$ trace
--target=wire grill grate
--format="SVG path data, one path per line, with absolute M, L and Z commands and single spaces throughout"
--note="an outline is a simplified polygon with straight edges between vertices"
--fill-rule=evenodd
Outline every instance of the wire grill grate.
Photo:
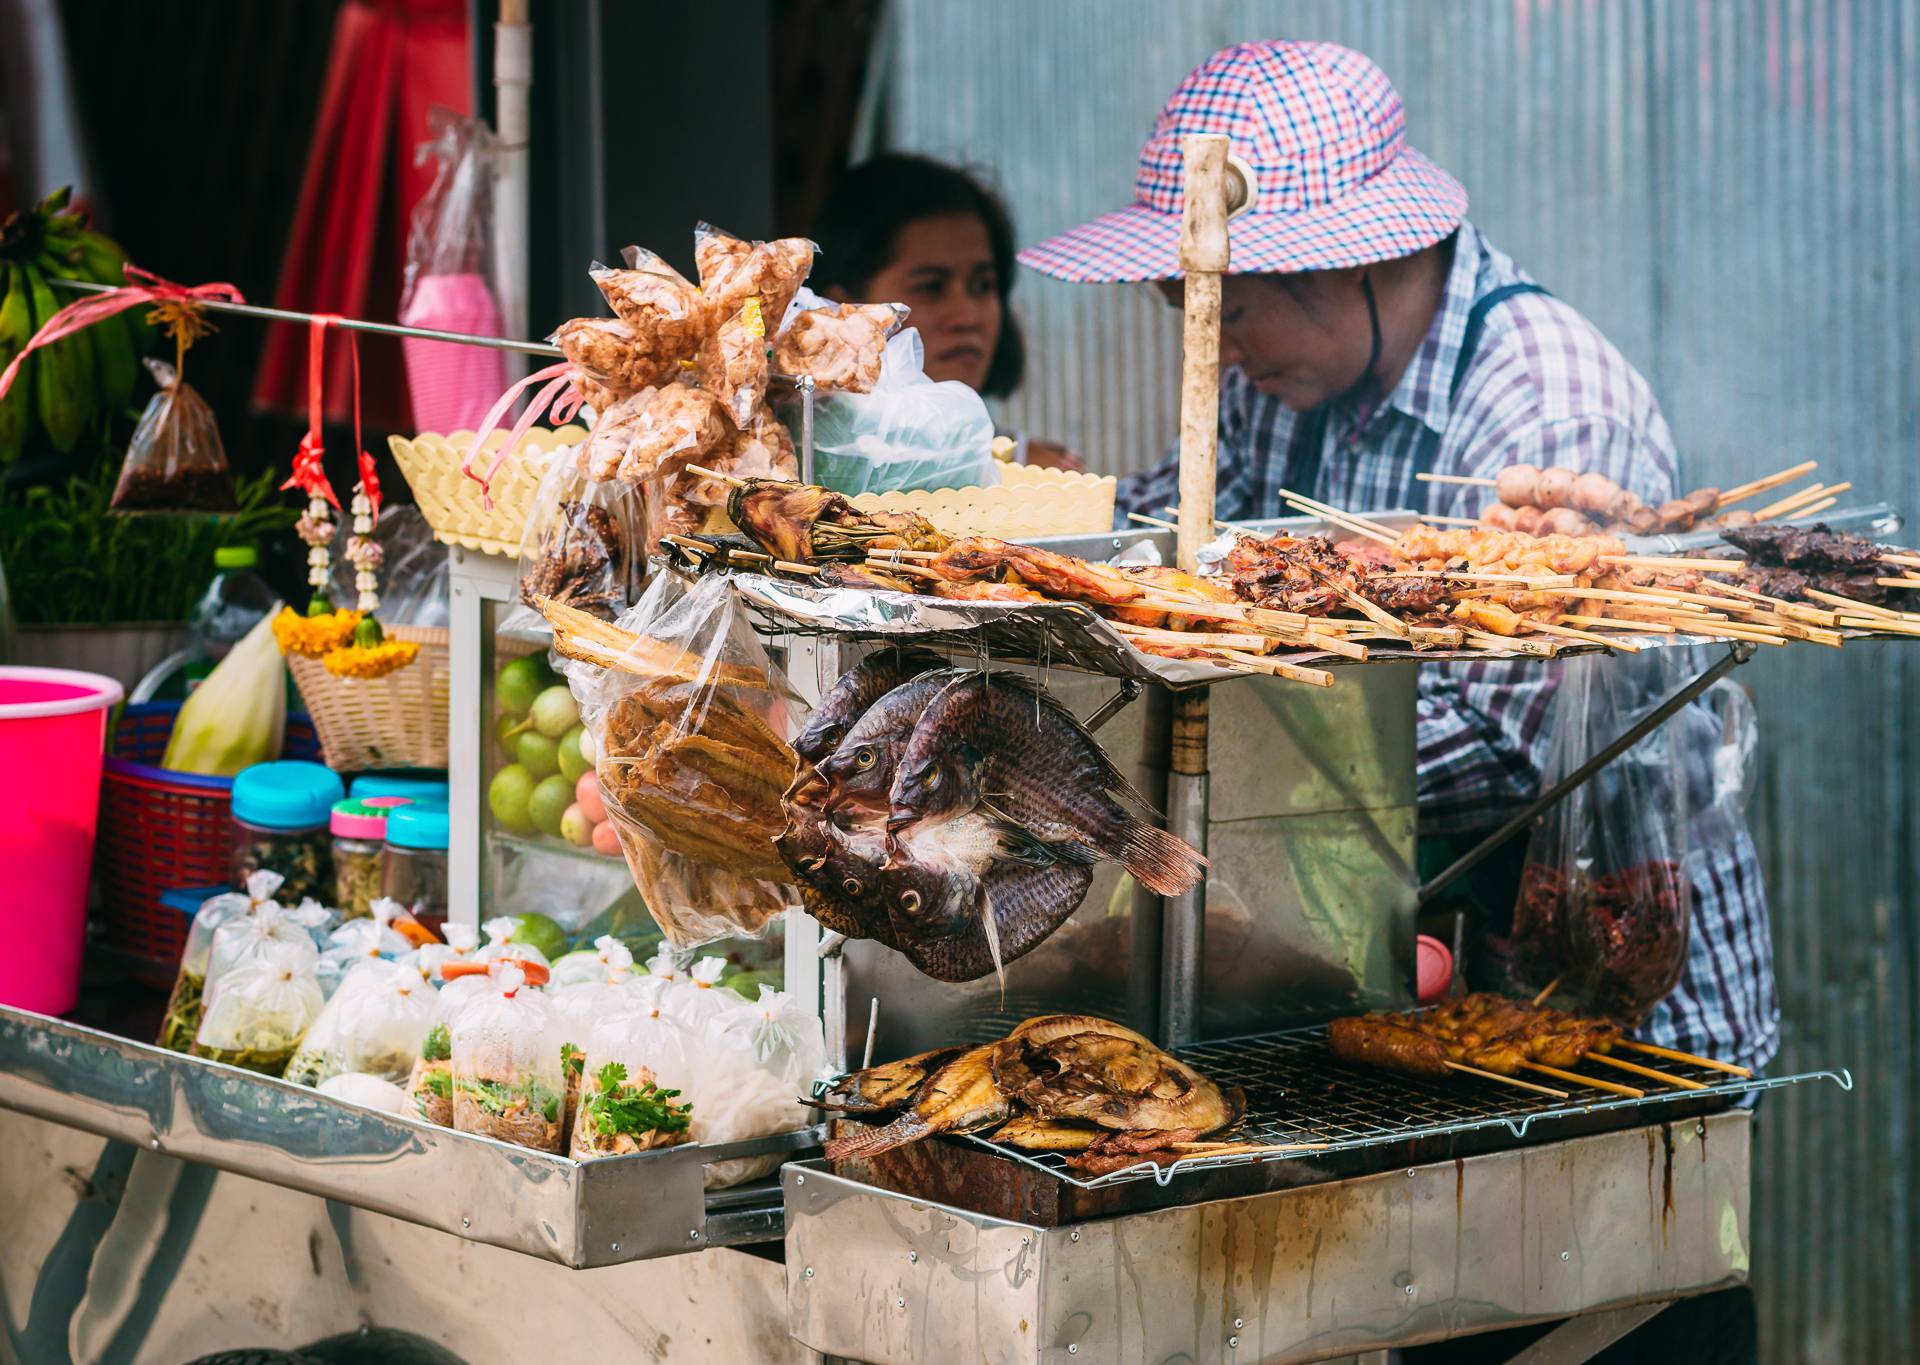
M 1657 1082 L 1587 1062 L 1576 1073 L 1647 1089 L 1640 1099 L 1535 1075 L 1528 1078 L 1570 1092 L 1565 1101 L 1465 1075 L 1432 1079 L 1341 1063 L 1328 1050 L 1324 1024 L 1180 1048 L 1176 1055 L 1221 1085 L 1241 1086 L 1248 1108 L 1243 1123 L 1227 1140 L 1273 1145 L 1318 1144 L 1314 1149 L 1190 1158 L 1164 1167 L 1147 1162 L 1099 1176 L 1082 1176 L 1058 1153 L 1027 1153 L 972 1135 L 969 1140 L 1002 1156 L 1030 1165 L 1085 1190 L 1152 1178 L 1163 1186 L 1180 1174 L 1268 1161 L 1324 1157 L 1330 1153 L 1501 1128 L 1518 1140 L 1540 1121 L 1659 1107 L 1715 1096 L 1733 1097 L 1824 1077 L 1851 1091 L 1852 1079 L 1846 1070 L 1744 1079 L 1702 1066 L 1637 1057 L 1667 1074 L 1702 1083 L 1704 1090 L 1661 1088 Z

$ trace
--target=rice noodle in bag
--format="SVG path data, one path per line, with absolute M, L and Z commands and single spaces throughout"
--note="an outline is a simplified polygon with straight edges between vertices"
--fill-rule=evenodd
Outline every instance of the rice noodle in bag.
M 230 918 L 215 931 L 212 941 L 205 989 L 209 1000 L 225 974 L 262 953 L 270 945 L 287 945 L 307 960 L 309 972 L 318 964 L 319 953 L 310 932 L 291 911 L 284 910 L 275 902 L 270 900 L 259 903 L 251 914 Z
M 646 573 L 642 545 L 646 521 L 638 489 L 631 484 L 594 478 L 585 473 L 571 448 L 552 451 L 527 517 L 519 548 L 519 599 L 530 608 L 538 596 L 556 600 L 610 620 L 635 598 Z M 610 420 L 610 413 L 601 413 L 590 446 Z
M 451 1031 L 452 1108 L 454 1129 L 557 1154 L 561 1151 L 565 1079 L 562 1071 L 560 1022 L 549 1000 L 530 981 L 546 974 L 530 964 L 515 964 L 489 975 L 489 986 L 460 1009 Z
M 437 993 L 413 965 L 374 959 L 357 964 L 328 1003 L 287 1066 L 284 1078 L 297 1083 L 316 1086 L 335 1076 L 352 1073 L 367 1074 L 395 1083 L 408 1079 L 436 1011 Z
M 659 573 L 640 602 L 617 624 L 641 638 L 619 667 L 603 667 L 572 660 L 565 671 L 594 743 L 601 790 L 636 885 L 671 946 L 683 949 L 731 935 L 760 936 L 795 897 L 773 841 L 786 824 L 781 799 L 795 772 L 795 757 L 785 741 L 801 705 L 771 660 L 722 575 L 688 582 L 674 573 Z
M 311 942 L 302 934 L 298 943 L 269 937 L 258 938 L 254 950 L 212 978 L 205 1012 L 192 1049 L 193 1055 L 273 1076 L 280 1074 L 325 1006 L 323 996 L 314 974 L 316 959 Z
M 218 894 L 202 902 L 190 925 L 175 982 L 156 1043 L 165 1049 L 183 1053 L 190 1050 L 203 1013 L 206 982 L 215 932 L 230 920 L 250 915 L 276 895 L 285 878 L 269 870 L 258 870 L 248 875 L 243 890 Z
M 1688 869 L 1689 765 L 1701 759 L 1690 751 L 1691 705 L 1643 738 L 1543 815 L 1530 838 L 1513 922 L 1513 973 L 1518 986 L 1535 993 L 1557 980 L 1550 1003 L 1559 1008 L 1593 1010 L 1635 1027 L 1678 980 L 1687 958 L 1693 889 Z M 1629 656 L 1591 656 L 1566 661 L 1549 714 L 1550 739 L 1540 779 L 1544 790 L 1578 768 L 1691 678 L 1687 650 L 1667 649 Z
M 777 331 L 791 303 L 810 271 L 817 246 L 803 237 L 751 242 L 734 236 L 703 221 L 695 228 L 695 253 L 702 299 L 716 324 L 734 315 L 751 296 L 759 299 L 767 330 Z
M 726 959 L 707 955 L 694 963 L 682 980 L 660 995 L 660 1005 L 663 1012 L 696 1034 L 710 1023 L 733 1011 L 750 1008 L 749 1002 L 735 992 L 718 984 L 726 968 Z
M 690 1141 L 689 1110 L 674 1089 L 662 1086 L 649 1061 L 648 1032 L 636 1028 L 631 1013 L 605 1016 L 591 1030 L 585 1050 L 585 1071 L 571 1128 L 569 1154 L 576 1160 L 631 1154 Z
M 703 293 L 655 253 L 634 245 L 623 249 L 624 270 L 593 263 L 588 273 L 632 336 L 625 341 L 624 366 L 635 388 L 647 387 L 671 375 L 682 360 L 692 360 L 718 319 Z
M 809 1113 L 799 1099 L 825 1071 L 825 1044 L 820 1022 L 785 994 L 763 986 L 759 1001 L 712 1015 L 690 1034 L 701 1066 L 686 1079 L 684 1099 L 692 1106 L 692 1136 L 696 1142 L 712 1145 L 766 1136 L 806 1126 Z M 720 1188 L 765 1175 L 778 1167 L 782 1159 L 777 1155 L 713 1163 L 704 1168 L 707 1188 Z
M 548 990 L 556 996 L 573 986 L 619 984 L 633 971 L 634 963 L 631 951 L 621 940 L 611 935 L 603 935 L 595 939 L 593 949 L 570 952 L 552 964 Z

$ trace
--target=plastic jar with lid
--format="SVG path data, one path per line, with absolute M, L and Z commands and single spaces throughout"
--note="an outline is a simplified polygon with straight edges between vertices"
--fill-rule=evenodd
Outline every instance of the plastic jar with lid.
M 370 915 L 372 902 L 382 894 L 385 835 L 389 813 L 395 807 L 410 804 L 405 797 L 378 797 L 365 800 L 346 799 L 333 804 L 330 817 L 331 847 L 335 907 L 348 919 Z
M 419 802 L 394 809 L 387 819 L 381 894 L 397 901 L 437 934 L 448 915 L 448 861 L 449 813 L 445 807 Z
M 232 793 L 233 836 L 231 874 L 234 885 L 243 885 L 250 872 L 266 868 L 285 878 L 277 899 L 290 906 L 306 896 L 323 897 L 333 891 L 330 824 L 331 807 L 346 796 L 341 779 L 330 769 L 318 763 L 284 760 L 253 765 L 234 777 Z
M 450 801 L 450 786 L 441 770 L 420 770 L 363 773 L 352 778 L 347 795 L 353 799 L 366 800 L 378 798 L 399 797 L 411 802 L 447 806 Z

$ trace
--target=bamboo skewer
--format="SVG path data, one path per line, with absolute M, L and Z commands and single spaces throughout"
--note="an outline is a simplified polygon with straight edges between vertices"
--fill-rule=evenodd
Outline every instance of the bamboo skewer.
M 1658 1081 L 1685 1090 L 1703 1090 L 1709 1088 L 1703 1083 L 1672 1075 L 1652 1068 L 1597 1052 L 1590 1052 L 1584 1056 L 1583 1061 L 1597 1063 Z
M 1123 635 L 1164 644 L 1187 645 L 1212 649 L 1241 649 L 1262 653 L 1280 642 L 1277 637 L 1267 635 L 1178 631 L 1142 626 L 1118 620 L 1109 620 L 1109 624 Z
M 1792 467 L 1722 492 L 1715 505 L 1715 511 L 1728 507 L 1734 503 L 1792 481 L 1818 468 L 1818 461 L 1808 460 Z
M 1915 569 L 1920 569 L 1920 556 L 1895 553 L 1885 553 L 1880 556 L 1882 562 L 1889 563 Z
M 1755 513 L 1755 521 L 1765 521 L 1790 514 L 1796 517 L 1807 514 L 1810 504 L 1817 504 L 1821 507 L 1830 506 L 1839 494 L 1851 490 L 1851 481 L 1831 485 L 1815 484 L 1806 489 L 1782 499 Z
M 1903 614 L 1891 609 L 1811 588 L 1806 588 L 1806 594 L 1820 601 L 1829 603 L 1847 613 L 1858 615 L 1880 616 L 1898 620 Z
M 1541 1006 L 1553 993 L 1561 983 L 1563 976 L 1557 975 L 1533 997 L 1530 1003 L 1535 1007 Z
M 1622 1047 L 1667 1060 L 1685 1062 L 1749 1079 L 1753 1074 L 1750 1068 L 1636 1040 L 1618 1039 L 1613 1046 Z
M 1543 657 L 1556 657 L 1560 652 L 1559 647 L 1548 640 L 1529 640 L 1522 636 L 1505 636 L 1474 628 L 1463 628 L 1464 639 L 1471 647 L 1484 649 L 1517 650 L 1522 653 Z
M 1798 509 L 1786 519 L 1790 521 L 1799 521 L 1819 514 L 1826 511 L 1836 504 L 1838 499 L 1834 497 L 1827 497 L 1811 506 Z
M 1902 588 L 1920 588 L 1920 577 L 1910 576 L 1906 577 L 1879 577 L 1874 580 L 1876 584 L 1880 586 Z
M 1551 1087 L 1448 1060 L 1445 1065 L 1453 1071 L 1513 1086 L 1536 1093 L 1564 1100 L 1571 1098 L 1568 1092 Z
M 1486 487 L 1496 487 L 1498 482 L 1494 479 L 1482 477 L 1424 472 L 1415 474 L 1416 479 L 1421 482 Z
M 1635 1099 L 1646 1097 L 1644 1090 L 1618 1083 L 1586 1077 L 1570 1071 L 1536 1062 L 1523 1062 L 1522 1066 L 1526 1069 L 1548 1075 L 1560 1080 L 1615 1093 Z
M 1334 682 L 1333 675 L 1326 671 L 1289 663 L 1262 655 L 1247 653 L 1238 649 L 1226 648 L 1218 652 L 1248 668 L 1291 680 L 1321 687 L 1331 687 Z
M 1561 619 L 1586 628 L 1617 630 L 1653 634 L 1669 635 L 1677 633 L 1678 628 L 1670 624 L 1641 620 L 1570 614 L 1563 614 Z
M 1398 543 L 1398 533 L 1387 527 L 1311 498 L 1281 488 L 1277 490 L 1281 499 L 1297 510 L 1315 515 L 1367 537 L 1392 545 Z
M 734 487 L 743 487 L 748 484 L 748 480 L 698 465 L 689 464 L 684 467 L 685 471 L 709 478 L 715 479 Z
M 1658 570 L 1680 571 L 1688 570 L 1704 574 L 1732 574 L 1742 572 L 1747 567 L 1745 559 L 1730 559 L 1623 554 L 1599 556 L 1600 563 Z
M 1606 637 L 1584 630 L 1552 622 L 1529 618 L 1529 627 L 1534 631 L 1554 636 L 1568 638 L 1594 644 L 1610 650 L 1631 653 L 1640 653 L 1641 646 L 1624 640 Z

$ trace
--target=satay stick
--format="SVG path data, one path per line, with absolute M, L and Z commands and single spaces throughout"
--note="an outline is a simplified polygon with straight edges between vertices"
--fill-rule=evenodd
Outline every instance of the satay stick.
M 1125 635 L 1167 644 L 1188 644 L 1213 648 L 1232 648 L 1263 652 L 1270 650 L 1282 642 L 1277 637 L 1254 634 L 1242 634 L 1215 632 L 1180 631 L 1143 626 L 1120 620 L 1108 618 L 1110 625 L 1117 631 Z
M 1533 997 L 1530 1003 L 1534 1007 L 1540 1007 L 1553 993 L 1560 986 L 1563 975 L 1557 975 Z
M 1689 571 L 1706 574 L 1732 574 L 1744 571 L 1747 567 L 1745 559 L 1694 558 L 1647 555 L 1601 555 L 1598 562 L 1608 565 L 1619 565 L 1656 570 Z
M 1911 568 L 1920 569 L 1920 556 L 1891 553 L 1884 553 L 1880 557 L 1883 562 Z
M 1484 649 L 1495 649 L 1542 657 L 1555 657 L 1561 652 L 1560 647 L 1549 641 L 1528 640 L 1520 636 L 1506 636 L 1473 628 L 1462 627 L 1464 641 L 1470 647 Z
M 1261 655 L 1250 654 L 1237 649 L 1228 648 L 1217 651 L 1249 668 L 1291 680 L 1321 687 L 1331 687 L 1334 682 L 1333 675 L 1327 671 L 1291 664 Z
M 1920 577 L 1912 576 L 1905 576 L 1901 577 L 1879 577 L 1874 580 L 1876 584 L 1880 586 L 1911 589 L 1912 588 L 1920 588 Z
M 1677 626 L 1680 632 L 1705 638 L 1737 640 L 1780 646 L 1790 643 L 1784 635 L 1756 628 L 1674 614 L 1654 618 Z
M 1610 650 L 1631 653 L 1640 653 L 1641 646 L 1619 639 L 1598 635 L 1584 630 L 1534 618 L 1528 618 L 1529 629 L 1540 633 L 1578 640 L 1600 646 Z
M 1244 1143 L 1198 1141 L 1170 1143 L 1162 1150 L 1186 1152 L 1194 1156 L 1215 1156 L 1325 1150 L 1331 1144 L 1316 1142 L 1304 1142 L 1268 1145 Z
M 770 560 L 771 567 L 777 570 L 804 576 L 817 576 L 824 571 L 821 566 L 804 564 L 780 560 Z
M 1561 619 L 1583 627 L 1626 631 L 1630 632 L 1669 635 L 1676 633 L 1678 628 L 1673 625 L 1629 618 L 1614 618 L 1564 613 Z
M 1526 1069 L 1548 1075 L 1561 1080 L 1610 1092 L 1637 1099 L 1645 1097 L 1645 1090 L 1613 1082 L 1586 1077 L 1570 1071 L 1536 1062 L 1522 1062 L 1522 1066 Z
M 1749 1068 L 1661 1046 L 1628 1039 L 1615 1039 L 1613 1046 L 1626 1048 L 1663 1059 L 1689 1063 L 1749 1079 L 1754 1074 Z
M 1445 1066 L 1454 1071 L 1505 1084 L 1536 1093 L 1564 1100 L 1571 1098 L 1568 1092 L 1457 1062 L 1447 1061 Z
M 1836 500 L 1838 495 L 1851 489 L 1851 481 L 1830 485 L 1817 484 L 1770 505 L 1755 514 L 1756 522 L 1790 515 L 1796 517 L 1807 514 L 1811 509 L 1810 504 L 1824 508 Z
M 1845 613 L 1902 619 L 1903 613 L 1884 607 L 1809 587 L 1805 591 L 1808 596 L 1833 605 Z
M 1796 522 L 1815 516 L 1828 510 L 1837 503 L 1838 499 L 1834 497 L 1828 497 L 1810 506 L 1800 508 L 1795 510 L 1786 520 Z
M 1487 487 L 1496 487 L 1497 483 L 1496 479 L 1474 476 L 1420 472 L 1415 475 L 1416 479 L 1422 482 Z
M 1325 580 L 1337 592 L 1342 599 L 1389 633 L 1403 639 L 1411 639 L 1410 628 L 1396 616 L 1375 604 L 1361 594 L 1339 583 Z
M 1597 1052 L 1589 1052 L 1583 1057 L 1583 1061 L 1602 1064 L 1686 1090 L 1703 1090 L 1709 1088 L 1703 1083 L 1661 1072 L 1655 1069 Z
M 870 557 L 877 556 L 899 559 L 925 561 L 939 559 L 940 552 L 899 547 L 869 547 L 866 552 Z
M 1158 529 L 1178 531 L 1177 523 L 1161 518 L 1137 512 L 1129 512 L 1127 516 L 1129 520 L 1152 526 Z
M 1452 570 L 1395 569 L 1388 572 L 1394 577 L 1443 579 L 1479 583 L 1505 584 L 1539 590 L 1578 585 L 1578 577 L 1572 574 L 1530 576 L 1521 574 Z
M 1483 528 L 1489 525 L 1479 518 L 1434 514 L 1423 514 L 1422 522 L 1429 524 Z
M 1367 537 L 1391 545 L 1398 543 L 1398 535 L 1387 527 L 1282 488 L 1277 490 L 1281 499 L 1298 510 L 1319 516 L 1323 519 Z
M 741 487 L 748 485 L 749 480 L 728 474 L 698 465 L 689 464 L 683 467 L 685 471 L 724 482 L 730 486 Z
M 864 563 L 863 567 L 895 575 L 902 575 L 922 578 L 935 581 L 946 581 L 943 575 L 934 570 L 915 564 L 894 560 L 880 560 L 869 557 Z
M 1755 495 L 1790 482 L 1811 472 L 1818 467 L 1818 461 L 1808 460 L 1792 467 L 1722 492 L 1715 504 L 1715 512 Z
M 1920 622 L 1878 616 L 1864 617 L 1843 617 L 1839 623 L 1843 628 L 1913 636 L 1920 636 Z
M 1791 617 L 1812 624 L 1830 627 L 1835 624 L 1836 612 L 1767 595 L 1739 585 L 1710 581 L 1701 584 L 1716 593 L 1747 599 L 1769 606 L 1778 614 Z

